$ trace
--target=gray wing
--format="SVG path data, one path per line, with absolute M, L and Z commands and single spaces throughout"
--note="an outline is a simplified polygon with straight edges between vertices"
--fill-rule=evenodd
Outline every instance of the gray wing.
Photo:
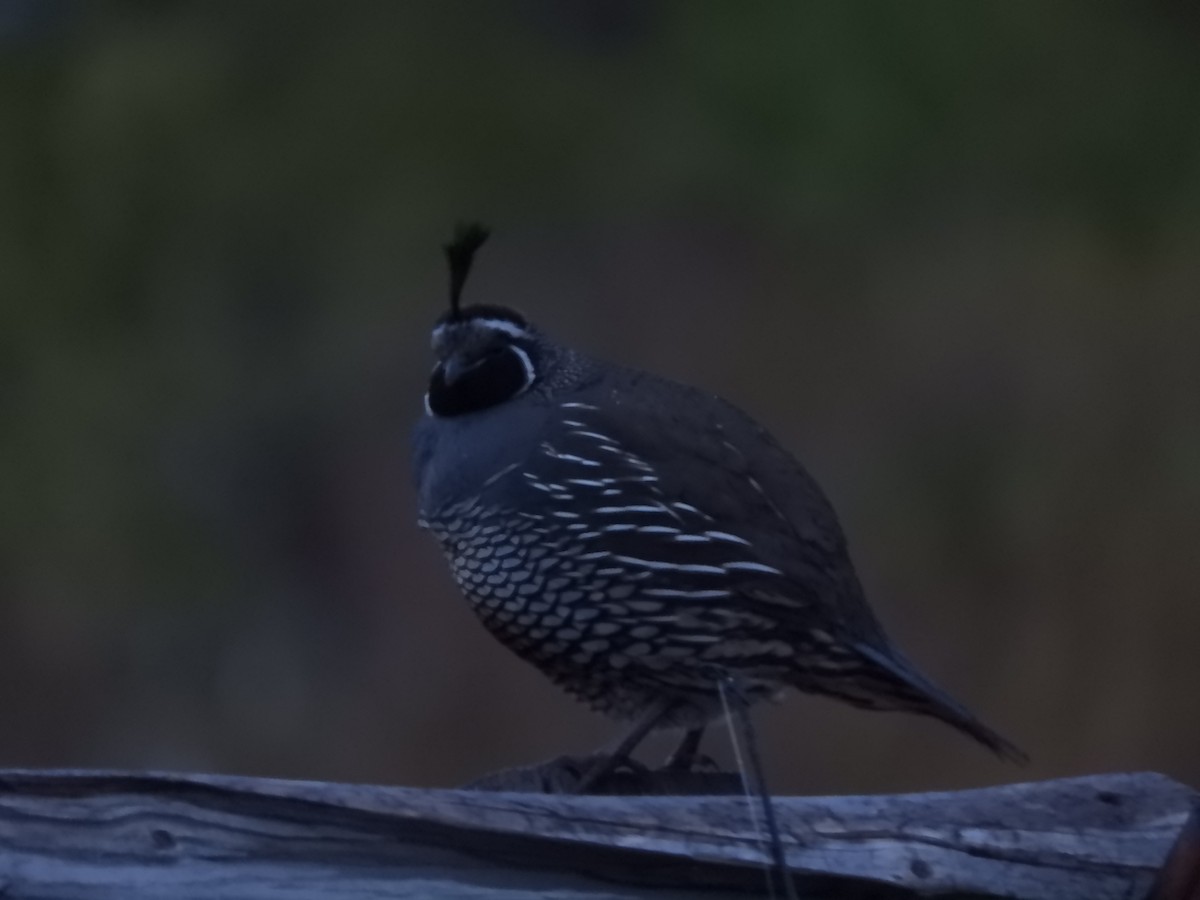
M 603 530 L 605 551 L 645 563 L 649 578 L 678 585 L 691 592 L 723 588 L 768 607 L 770 616 L 782 626 L 811 630 L 813 623 L 873 643 L 882 633 L 863 599 L 835 513 L 815 482 L 765 430 L 737 408 L 709 394 L 643 373 L 627 372 L 596 392 L 584 392 L 559 402 L 525 478 L 559 505 L 558 516 L 579 515 Z

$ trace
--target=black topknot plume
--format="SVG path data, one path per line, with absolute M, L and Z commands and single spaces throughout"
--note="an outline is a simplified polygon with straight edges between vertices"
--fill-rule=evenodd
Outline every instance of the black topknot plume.
M 474 258 L 475 254 L 489 236 L 489 229 L 478 223 L 465 223 L 457 226 L 452 241 L 443 247 L 450 271 L 450 319 L 460 318 L 460 297 Z

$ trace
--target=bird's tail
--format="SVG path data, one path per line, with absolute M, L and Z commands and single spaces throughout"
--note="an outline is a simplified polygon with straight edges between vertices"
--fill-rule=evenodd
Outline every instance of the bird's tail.
M 978 741 L 1002 758 L 1023 765 L 1029 762 L 1029 756 L 1012 743 L 978 720 L 972 713 L 925 677 L 917 669 L 894 650 L 884 651 L 866 644 L 856 644 L 855 648 L 865 659 L 899 683 L 907 696 L 895 705 L 899 708 L 934 717 L 954 727 Z

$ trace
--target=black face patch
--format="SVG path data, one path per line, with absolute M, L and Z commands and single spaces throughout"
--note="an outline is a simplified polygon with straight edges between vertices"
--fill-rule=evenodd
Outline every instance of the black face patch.
M 438 365 L 432 374 L 426 398 L 429 411 L 433 416 L 448 417 L 475 412 L 501 404 L 519 395 L 532 383 L 534 375 L 528 354 L 520 348 L 510 345 L 498 345 L 451 382 L 446 381 L 444 363 Z

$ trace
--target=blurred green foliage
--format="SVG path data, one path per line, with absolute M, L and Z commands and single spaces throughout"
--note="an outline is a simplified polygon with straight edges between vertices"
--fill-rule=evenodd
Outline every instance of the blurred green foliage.
M 1039 776 L 1103 768 L 1159 768 L 1198 782 L 1200 727 L 1187 689 L 1200 681 L 1197 537 L 1200 527 L 1200 16 L 1190 4 L 547 0 L 297 3 L 12 2 L 0 17 L 0 422 L 0 716 L 0 764 L 183 766 L 412 782 L 461 781 L 485 769 L 586 747 L 612 730 L 559 696 L 479 631 L 413 520 L 404 437 L 424 391 L 425 330 L 443 295 L 438 246 L 458 217 L 479 217 L 498 227 L 471 292 L 521 306 L 568 341 L 717 389 L 751 408 L 810 463 L 841 509 L 882 615 L 926 668 L 1034 754 Z M 929 726 L 798 702 L 763 715 L 780 789 L 887 789 L 1010 777 L 957 738 Z

